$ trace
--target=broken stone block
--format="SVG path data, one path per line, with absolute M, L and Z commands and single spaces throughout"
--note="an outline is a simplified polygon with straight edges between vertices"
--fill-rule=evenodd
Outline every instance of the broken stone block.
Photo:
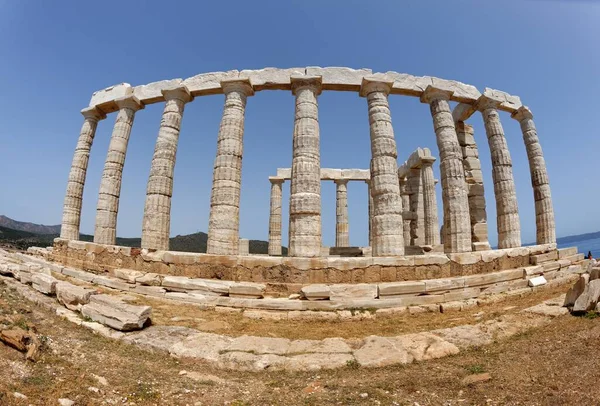
M 247 282 L 233 283 L 229 288 L 229 297 L 248 298 L 262 298 L 264 294 L 266 287 L 264 284 L 253 283 Z
M 135 278 L 135 282 L 142 285 L 153 286 L 160 286 L 161 284 L 161 276 L 155 273 L 146 273 L 145 275 Z
M 88 317 L 95 321 L 117 330 L 124 331 L 128 331 L 142 329 L 150 316 L 152 310 L 150 306 L 140 306 L 128 304 L 121 301 L 117 298 L 107 295 L 102 294 L 100 295 L 94 295 L 90 297 L 90 302 L 82 307 L 81 312 L 83 316 Z
M 129 283 L 135 283 L 137 278 L 144 276 L 144 273 L 142 272 L 130 269 L 114 269 L 113 272 L 114 276 L 120 279 L 122 279 L 128 282 Z
M 595 309 L 597 304 L 600 297 L 600 280 L 595 280 L 590 282 L 586 285 L 584 290 L 582 294 L 578 297 L 573 306 L 572 311 L 574 313 L 580 313 L 589 311 Z
M 539 276 L 529 279 L 528 284 L 530 287 L 534 287 L 543 285 L 547 283 L 546 278 L 545 280 L 544 276 Z
M 57 300 L 67 308 L 74 311 L 79 311 L 83 305 L 89 303 L 90 296 L 97 292 L 94 290 L 78 286 L 65 282 L 58 282 L 56 285 L 56 292 Z
M 585 288 L 589 281 L 590 276 L 586 274 L 583 274 L 568 292 L 567 292 L 563 306 L 566 307 L 572 307 L 577 299 L 583 292 Z
M 330 296 L 330 291 L 329 286 L 322 284 L 315 284 L 311 285 L 305 286 L 300 289 L 305 298 L 309 300 L 328 300 Z
M 53 277 L 52 276 L 40 273 L 36 273 L 31 275 L 32 287 L 42 293 L 47 295 L 51 295 L 55 294 L 56 285 L 58 280 Z

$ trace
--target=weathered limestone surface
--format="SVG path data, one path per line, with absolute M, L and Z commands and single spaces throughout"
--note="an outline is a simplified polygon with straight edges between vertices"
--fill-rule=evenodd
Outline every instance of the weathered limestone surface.
M 244 116 L 247 97 L 255 94 L 248 79 L 243 80 L 230 80 L 222 81 L 223 92 L 225 93 L 225 104 L 217 142 L 217 151 L 214 168 L 210 215 L 209 219 L 207 249 L 208 254 L 237 255 L 239 251 L 239 212 L 243 148 Z
M 165 101 L 164 91 L 182 87 L 183 80 L 180 78 L 173 79 L 154 82 L 144 85 L 133 87 L 133 95 L 145 105 Z
M 56 285 L 58 282 L 58 280 L 51 276 L 46 274 L 40 273 L 31 273 L 31 279 L 32 287 L 38 291 L 48 295 L 52 295 L 56 293 Z
M 526 106 L 522 106 L 512 114 L 513 118 L 519 121 L 521 128 L 529 162 L 531 181 L 533 189 L 535 203 L 536 221 L 536 238 L 537 244 L 556 243 L 555 221 L 548 176 L 544 158 L 531 111 Z
M 81 309 L 82 315 L 116 330 L 125 331 L 137 330 L 142 328 L 150 316 L 152 310 L 150 306 L 140 306 L 127 304 L 112 296 L 101 294 L 99 295 L 91 295 L 89 303 L 84 305 Z
M 364 77 L 360 92 L 361 96 L 366 97 L 368 105 L 371 143 L 371 171 L 370 192 L 373 200 L 372 231 L 372 253 L 373 257 L 382 256 L 400 256 L 404 255 L 402 208 L 398 179 L 397 166 L 397 151 L 388 100 L 388 96 L 393 83 Z
M 440 244 L 440 237 L 436 195 L 435 188 L 435 180 L 432 166 L 435 161 L 434 157 L 427 157 L 422 159 L 421 176 L 421 181 L 423 192 L 424 227 L 424 244 L 432 246 Z
M 98 122 L 107 117 L 99 110 L 93 107 L 82 110 L 84 121 L 77 144 L 73 158 L 68 180 L 64 203 L 60 237 L 71 240 L 78 240 L 80 224 L 83 195 L 90 153 Z
M 370 180 L 370 171 L 363 169 L 347 169 L 325 168 L 320 168 L 320 180 L 330 180 L 334 181 L 338 180 L 357 181 L 364 181 L 366 182 Z M 277 168 L 276 178 L 280 178 L 283 180 L 291 180 L 291 168 Z
M 289 242 L 288 255 L 294 257 L 313 257 L 320 256 L 321 250 L 321 208 L 320 165 L 320 141 L 317 96 L 321 93 L 322 81 L 320 76 L 292 76 L 291 80 L 293 93 L 295 97 L 295 114 L 290 198 L 289 207 Z
M 58 282 L 56 285 L 56 296 L 58 301 L 70 310 L 75 311 L 79 311 L 83 305 L 89 303 L 90 296 L 96 293 L 93 289 L 89 289 L 84 287 L 78 286 L 65 282 Z
M 418 246 L 425 245 L 425 228 L 424 199 L 423 180 L 420 167 L 409 170 L 408 183 L 410 190 L 410 201 L 409 206 L 412 216 L 410 226 L 410 234 L 411 236 L 410 245 L 414 245 Z
M 136 111 L 144 107 L 137 98 L 131 96 L 114 101 L 120 107 L 111 138 L 101 181 L 97 207 L 94 239 L 94 243 L 114 245 L 116 238 L 116 229 L 123 168 L 132 127 Z
M 478 108 L 482 113 L 491 154 L 495 197 L 496 201 L 498 240 L 498 248 L 509 248 L 521 246 L 520 225 L 517 200 L 512 167 L 512 161 L 498 113 L 499 102 L 484 95 L 478 102 Z
M 409 211 L 410 205 L 410 196 L 411 194 L 407 179 L 408 178 L 399 178 L 399 189 L 400 191 L 403 210 L 402 216 L 403 220 L 403 238 L 404 244 L 409 245 L 411 242 L 411 226 L 412 212 Z
M 348 181 L 344 180 L 335 180 L 336 188 L 336 247 L 349 247 L 349 230 L 348 213 L 347 190 L 347 185 Z
M 281 225 L 282 201 L 282 189 L 283 179 L 270 177 L 271 189 L 270 207 L 269 228 L 268 253 L 271 256 L 282 256 L 282 245 L 281 240 L 282 236 Z
M 462 161 L 462 155 L 448 101 L 449 93 L 429 86 L 420 100 L 430 105 L 440 158 L 440 167 L 444 216 L 444 251 L 451 253 L 468 252 L 472 250 L 471 243 L 471 230 L 468 211 L 468 193 Z
M 98 91 L 94 92 L 91 98 L 89 105 L 90 108 L 97 108 L 106 114 L 113 112 L 120 109 L 116 101 L 120 99 L 129 97 L 133 95 L 133 89 L 129 83 L 120 83 Z
M 161 92 L 166 101 L 153 156 L 147 188 L 142 230 L 141 247 L 159 250 L 169 250 L 171 206 L 171 200 L 173 188 L 174 169 L 182 117 L 185 104 L 192 99 L 188 90 L 180 85 L 176 87 L 163 87 Z
M 237 70 L 229 70 L 231 71 L 219 72 L 212 72 L 204 73 L 188 78 L 183 81 L 183 85 L 187 87 L 192 96 L 210 95 L 223 93 L 223 89 L 220 83 L 225 80 L 238 79 L 240 72 Z
M 473 251 L 479 251 L 492 249 L 489 244 L 485 195 L 484 194 L 483 175 L 481 169 L 481 164 L 479 158 L 477 145 L 474 138 L 474 131 L 472 126 L 460 121 L 455 123 L 458 139 L 462 150 L 463 164 L 468 190 L 468 197 L 471 229 L 472 245 Z

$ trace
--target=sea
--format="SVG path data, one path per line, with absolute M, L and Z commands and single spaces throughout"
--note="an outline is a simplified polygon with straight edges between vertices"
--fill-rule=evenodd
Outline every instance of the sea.
M 557 241 L 558 248 L 577 247 L 579 253 L 586 255 L 591 251 L 593 258 L 600 258 L 600 238 L 593 238 L 577 240 L 570 240 L 562 243 L 560 237 Z

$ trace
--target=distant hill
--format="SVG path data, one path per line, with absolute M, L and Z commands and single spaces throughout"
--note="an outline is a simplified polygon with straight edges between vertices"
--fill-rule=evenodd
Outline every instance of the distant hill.
M 600 230 L 599 232 L 595 232 L 576 235 L 568 236 L 557 238 L 557 243 L 560 244 L 568 244 L 574 242 L 585 240 L 600 238 Z
M 31 246 L 39 246 L 44 247 L 52 245 L 54 238 L 58 237 L 60 233 L 60 225 L 56 226 L 47 226 L 30 223 L 16 221 L 4 216 L 0 215 L 0 242 L 12 245 L 20 249 L 26 249 Z M 202 232 L 186 235 L 180 235 L 170 238 L 170 250 L 174 251 L 195 252 L 205 253 L 207 248 L 207 234 Z M 268 254 L 268 242 L 259 240 L 250 240 L 250 253 L 255 254 Z M 141 238 L 127 238 L 117 237 L 116 242 L 117 245 L 133 247 L 140 247 L 141 243 Z M 93 235 L 80 234 L 80 240 L 85 241 L 93 241 Z M 37 232 L 29 230 L 45 230 L 54 230 L 50 232 Z M 11 224 L 21 227 L 16 229 L 3 224 Z M 283 246 L 282 251 L 285 256 L 287 253 L 287 248 Z
M 61 226 L 59 225 L 51 225 L 53 226 L 42 225 L 26 222 L 17 221 L 3 215 L 0 215 L 0 227 L 8 228 L 13 230 L 22 231 L 28 232 L 36 234 L 59 234 Z

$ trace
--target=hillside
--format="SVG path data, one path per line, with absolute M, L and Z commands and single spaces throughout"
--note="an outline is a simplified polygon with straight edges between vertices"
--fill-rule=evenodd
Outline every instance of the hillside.
M 0 227 L 2 227 L 14 230 L 28 232 L 36 234 L 59 234 L 61 226 L 59 225 L 54 225 L 50 226 L 37 224 L 26 222 L 17 221 L 3 215 L 0 215 Z

